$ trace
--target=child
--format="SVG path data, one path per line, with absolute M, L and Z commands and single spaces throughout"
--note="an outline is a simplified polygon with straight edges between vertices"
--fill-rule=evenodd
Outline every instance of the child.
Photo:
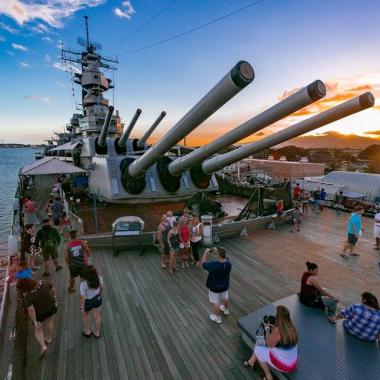
M 302 221 L 302 212 L 299 204 L 296 204 L 292 213 L 293 223 L 293 227 L 291 232 L 300 231 L 300 225 Z
M 64 241 L 68 241 L 69 237 L 69 233 L 71 229 L 71 224 L 70 220 L 67 215 L 66 212 L 63 212 L 60 222 L 60 227 L 61 233 L 62 235 L 63 233 Z

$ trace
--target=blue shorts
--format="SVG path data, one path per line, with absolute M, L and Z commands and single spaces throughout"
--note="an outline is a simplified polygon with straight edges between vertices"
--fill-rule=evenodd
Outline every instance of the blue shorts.
M 348 233 L 348 240 L 347 240 L 349 244 L 351 244 L 355 246 L 356 243 L 358 239 L 355 235 L 355 234 Z
M 84 311 L 88 312 L 95 308 L 99 308 L 102 304 L 102 298 L 100 293 L 94 297 L 90 299 L 86 299 L 85 302 L 84 307 Z

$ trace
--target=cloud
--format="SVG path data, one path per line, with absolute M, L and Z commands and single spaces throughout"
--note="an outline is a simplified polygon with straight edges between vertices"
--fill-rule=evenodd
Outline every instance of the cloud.
M 67 63 L 65 64 L 61 62 L 54 62 L 52 66 L 57 69 L 62 71 L 66 71 L 80 74 L 81 72 L 80 68 L 72 63 Z
M 31 68 L 31 65 L 25 62 L 21 61 L 19 64 L 21 68 Z
M 0 42 L 4 42 L 5 41 L 5 37 L 4 37 L 0 35 Z
M 48 33 L 50 31 L 48 27 L 45 25 L 41 23 L 37 23 L 37 24 L 31 27 L 30 29 L 35 32 L 41 34 Z
M 32 101 L 44 103 L 46 104 L 51 102 L 51 99 L 47 97 L 35 95 L 24 95 L 23 98 L 27 100 Z
M 24 51 L 28 51 L 28 48 L 20 44 L 12 43 L 11 45 L 14 49 Z
M 131 3 L 127 0 L 122 2 L 121 7 L 115 7 L 113 11 L 115 15 L 121 18 L 131 19 L 132 14 L 136 13 Z
M 14 34 L 18 34 L 19 32 L 19 31 L 2 22 L 0 22 L 0 29 L 2 29 L 8 32 L 9 33 Z M 1 3 L 0 6 L 1 8 Z M 1 15 L 1 10 L 0 13 Z
M 46 61 L 44 62 L 50 63 L 51 61 L 51 56 L 48 54 L 46 54 L 44 60 Z
M 54 41 L 50 38 L 51 37 L 45 36 L 41 38 L 43 40 L 48 42 L 52 42 Z
M 7 50 L 6 49 L 6 53 L 11 56 L 15 56 L 15 53 L 11 51 Z
M 380 130 L 377 130 L 373 131 L 368 131 L 364 132 L 364 134 L 373 135 L 379 135 L 380 137 Z
M 24 23 L 39 20 L 43 21 L 52 27 L 57 28 L 62 28 L 63 26 L 62 20 L 72 15 L 79 10 L 86 8 L 96 7 L 103 4 L 107 0 L 41 0 L 32 2 L 27 0 L 2 0 L 0 3 L 0 13 L 9 17 L 16 21 L 19 25 L 23 25 Z

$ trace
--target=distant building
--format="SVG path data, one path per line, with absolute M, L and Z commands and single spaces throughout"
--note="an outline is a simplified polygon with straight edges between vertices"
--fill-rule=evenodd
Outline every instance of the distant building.
M 244 159 L 243 162 L 249 164 L 251 170 L 261 170 L 270 173 L 271 176 L 276 179 L 282 179 L 286 178 L 292 181 L 302 178 L 306 177 L 323 176 L 326 165 L 318 163 L 309 163 L 306 157 L 304 157 L 299 161 L 286 161 L 286 157 L 281 157 L 281 160 L 276 160 Z

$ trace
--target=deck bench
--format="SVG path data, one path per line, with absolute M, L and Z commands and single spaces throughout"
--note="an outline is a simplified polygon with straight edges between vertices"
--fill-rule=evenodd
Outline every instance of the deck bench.
M 284 305 L 289 309 L 293 321 L 297 329 L 299 340 L 298 353 L 299 357 L 297 370 L 291 374 L 284 374 L 272 368 L 272 373 L 279 379 L 336 380 L 341 379 L 350 380 L 379 378 L 380 370 L 380 346 L 376 343 L 366 342 L 359 339 L 346 332 L 340 319 L 335 326 L 328 322 L 324 310 L 306 307 L 299 302 L 298 295 L 295 294 L 266 306 L 239 319 L 238 323 L 242 339 L 252 350 L 255 343 L 256 331 L 261 322 L 264 315 L 275 315 L 277 305 Z

